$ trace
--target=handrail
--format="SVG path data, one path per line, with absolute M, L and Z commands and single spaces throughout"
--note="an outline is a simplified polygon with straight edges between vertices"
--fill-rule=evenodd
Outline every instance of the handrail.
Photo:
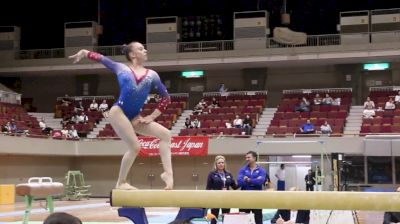
M 321 88 L 319 89 L 301 89 L 287 90 L 283 90 L 283 94 L 288 94 L 305 93 L 303 94 L 310 93 L 328 93 L 345 92 L 352 92 L 352 88 Z
M 307 44 L 298 45 L 282 44 L 277 42 L 272 38 L 266 38 L 266 44 L 265 49 L 287 48 L 308 47 L 321 47 L 341 45 L 341 36 L 354 35 L 350 33 L 344 34 L 337 34 L 315 35 L 307 35 Z M 170 44 L 177 44 L 177 50 L 175 53 L 204 52 L 215 51 L 230 51 L 235 49 L 235 40 L 219 40 L 217 41 L 186 42 L 170 43 Z M 16 51 L 15 59 L 33 59 L 56 58 L 62 58 L 66 57 L 65 52 L 65 48 L 57 48 L 55 49 L 44 49 L 22 50 Z M 93 46 L 93 50 L 107 56 L 122 56 L 121 45 L 115 45 L 111 46 Z M 375 32 L 353 33 L 359 35 L 366 35 L 386 33 L 398 34 L 396 36 L 400 36 L 400 30 L 396 31 L 385 31 Z
M 56 99 L 57 101 L 61 101 L 61 100 L 66 98 L 75 100 L 75 101 L 91 99 L 115 99 L 115 97 L 111 95 L 106 95 L 108 96 L 78 96 L 58 97 Z
M 246 95 L 267 95 L 268 91 L 267 90 L 264 90 L 260 91 L 239 91 L 225 92 L 223 95 L 225 96 L 229 96 Z M 203 97 L 207 97 L 220 96 L 222 95 L 220 92 L 204 92 L 203 95 Z
M 370 92 L 383 91 L 400 91 L 400 86 L 381 86 L 379 87 L 370 87 L 369 90 Z

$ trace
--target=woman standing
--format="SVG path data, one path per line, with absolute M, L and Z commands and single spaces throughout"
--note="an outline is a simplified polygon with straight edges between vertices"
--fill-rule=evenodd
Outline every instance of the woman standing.
M 224 156 L 218 155 L 220 156 L 216 156 L 214 164 L 214 169 L 210 172 L 208 176 L 206 190 L 228 190 L 232 189 L 236 190 L 238 188 L 234 178 L 231 173 L 226 170 L 226 160 Z M 218 218 L 220 208 L 213 208 L 212 207 L 211 212 L 216 217 Z M 229 208 L 221 208 L 222 212 L 222 214 L 231 212 Z M 216 219 L 211 220 L 211 224 L 215 224 L 217 223 Z

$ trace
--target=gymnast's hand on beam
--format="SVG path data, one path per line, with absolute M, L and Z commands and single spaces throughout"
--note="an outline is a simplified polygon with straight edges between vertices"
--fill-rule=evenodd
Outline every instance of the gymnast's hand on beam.
M 69 59 L 73 59 L 73 62 L 74 64 L 79 62 L 82 58 L 87 57 L 87 55 L 89 51 L 87 50 L 83 50 L 85 49 L 81 50 L 77 53 L 68 57 Z

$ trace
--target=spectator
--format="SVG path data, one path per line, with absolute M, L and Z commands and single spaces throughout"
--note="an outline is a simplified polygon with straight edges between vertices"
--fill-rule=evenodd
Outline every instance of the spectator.
M 221 85 L 220 83 L 219 91 L 221 95 L 221 96 L 225 95 L 228 90 L 227 87 L 226 89 L 224 83 L 222 83 Z
M 342 98 L 338 97 L 337 98 L 336 97 L 332 103 L 333 106 L 340 106 L 341 104 L 341 99 Z
M 221 156 L 216 156 L 215 158 L 213 170 L 208 174 L 206 189 L 207 190 L 228 190 L 232 189 L 236 190 L 238 188 L 234 179 L 231 173 L 226 170 L 226 161 L 225 157 Z M 211 208 L 211 212 L 214 216 L 218 218 L 220 208 Z M 230 209 L 228 208 L 222 208 L 222 214 L 227 213 L 229 213 Z M 211 224 L 216 224 L 218 220 L 214 219 L 212 221 L 211 219 Z
M 314 133 L 315 131 L 314 125 L 313 125 L 309 119 L 308 119 L 306 124 L 303 124 L 301 128 L 300 129 L 301 133 L 303 134 L 307 134 Z
M 94 98 L 92 101 L 92 102 L 89 107 L 89 111 L 97 111 L 98 109 L 98 104 Z
M 44 220 L 43 224 L 82 224 L 81 220 L 78 218 L 69 214 L 62 212 L 57 212 L 50 215 Z
M 79 136 L 76 129 L 75 130 L 74 126 L 71 126 L 69 131 L 68 133 L 70 138 L 77 139 L 79 139 Z
M 205 100 L 203 99 L 202 98 L 199 102 L 200 105 L 204 108 L 208 107 L 207 106 L 207 104 Z
M 99 110 L 103 112 L 107 111 L 108 109 L 108 105 L 106 101 L 107 100 L 103 100 L 99 107 Z
M 68 132 L 67 126 L 64 126 L 62 130 L 61 131 L 62 137 L 65 138 L 69 138 L 70 137 L 69 134 L 69 130 Z
M 75 114 L 79 114 L 84 111 L 84 108 L 82 104 L 82 101 L 77 101 L 79 102 L 76 102 L 74 110 Z
M 243 121 L 243 131 L 244 131 L 246 135 L 251 135 L 253 125 L 252 124 L 252 118 L 251 120 L 250 115 L 247 114 L 244 120 Z
M 247 164 L 240 169 L 238 175 L 238 186 L 243 190 L 262 190 L 265 182 L 266 171 L 256 163 L 257 159 L 257 153 L 253 151 L 246 152 L 246 162 Z M 248 213 L 252 212 L 254 215 L 256 224 L 262 224 L 263 220 L 262 209 L 239 209 L 240 212 Z
M 324 105 L 332 105 L 333 101 L 333 99 L 327 92 L 325 95 L 325 99 L 324 97 L 321 104 Z
M 385 104 L 385 110 L 392 110 L 396 109 L 396 106 L 394 102 L 393 98 L 389 98 L 389 102 L 388 100 Z
M 307 175 L 305 176 L 306 190 L 307 191 L 314 191 L 315 179 L 314 175 L 313 174 L 311 169 L 309 169 Z
M 47 135 L 51 135 L 49 134 L 54 130 L 51 128 L 46 126 L 48 125 L 46 124 L 44 119 L 43 117 L 39 123 L 40 128 L 42 129 L 42 133 Z
M 395 104 L 400 104 L 400 90 L 397 95 L 396 95 L 394 100 L 395 102 Z
M 187 129 L 192 128 L 193 128 L 192 125 L 190 118 L 186 118 L 186 119 L 184 124 Z
M 387 224 L 400 223 L 400 212 L 385 212 L 384 215 L 384 219 L 383 224 Z M 396 192 L 400 192 L 400 187 L 398 188 L 397 188 Z
M 192 127 L 195 128 L 200 128 L 201 127 L 201 123 L 196 117 L 195 119 L 192 123 Z
M 367 99 L 364 103 L 364 106 L 363 117 L 369 119 L 373 118 L 374 115 L 375 117 L 375 106 L 374 102 L 369 98 L 371 97 L 367 97 Z
M 310 110 L 309 105 L 310 107 L 310 104 L 308 100 L 304 97 L 303 97 L 298 106 L 295 107 L 295 112 L 309 112 Z
M 240 115 L 236 115 L 234 120 L 233 122 L 233 126 L 236 128 L 242 128 L 243 124 L 243 120 L 238 116 Z
M 63 99 L 62 97 L 62 101 L 61 99 L 62 103 L 62 106 L 68 106 L 72 104 L 72 102 L 70 98 L 66 93 Z
M 219 101 L 214 97 L 213 96 L 212 101 L 210 105 L 210 107 L 215 108 L 219 108 L 220 106 Z
M 78 123 L 84 124 L 88 123 L 88 117 L 83 111 L 77 119 Z
M 155 93 L 154 98 L 155 103 L 159 103 L 161 99 L 160 96 L 161 95 L 156 94 Z
M 225 127 L 228 128 L 232 128 L 233 126 L 230 118 L 225 124 Z
M 65 115 L 67 116 L 64 116 L 62 120 L 61 119 L 60 123 L 62 126 L 63 127 L 64 127 L 71 123 L 72 121 L 71 120 L 71 116 L 69 115 Z
M 277 190 L 280 191 L 285 191 L 285 165 L 283 164 L 281 164 L 279 169 L 277 171 L 275 175 L 275 176 L 277 179 Z
M 195 115 L 199 115 L 202 114 L 204 108 L 200 102 L 197 104 L 196 103 L 196 107 L 195 105 L 193 112 L 194 110 L 193 114 Z
M 314 105 L 320 105 L 322 103 L 322 99 L 318 93 L 317 93 L 314 98 L 313 103 L 314 101 Z
M 329 125 L 327 121 L 326 121 L 321 125 L 320 130 L 322 134 L 331 134 L 332 132 L 331 126 Z

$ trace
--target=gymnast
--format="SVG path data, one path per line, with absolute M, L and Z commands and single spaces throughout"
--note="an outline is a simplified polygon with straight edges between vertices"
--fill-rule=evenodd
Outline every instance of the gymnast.
M 170 101 L 169 95 L 158 74 L 154 71 L 144 67 L 144 63 L 147 59 L 147 51 L 141 43 L 137 42 L 132 42 L 127 45 L 123 45 L 122 50 L 128 62 L 127 64 L 119 63 L 112 60 L 98 53 L 83 49 L 74 55 L 69 57 L 75 63 L 79 62 L 83 57 L 101 63 L 107 68 L 117 75 L 120 91 L 119 97 L 110 110 L 109 115 L 110 122 L 117 135 L 127 144 L 129 149 L 123 156 L 119 173 L 116 189 L 133 190 L 138 189 L 127 182 L 127 175 L 140 150 L 140 145 L 136 133 L 147 136 L 152 136 L 160 139 L 159 148 L 164 171 L 161 175 L 162 180 L 167 184 L 164 189 L 169 190 L 173 188 L 173 174 L 170 149 L 171 135 L 170 131 L 161 125 L 154 121 L 166 108 Z M 156 89 L 161 97 L 158 107 L 149 115 L 144 117 L 140 116 L 140 112 L 152 88 Z

